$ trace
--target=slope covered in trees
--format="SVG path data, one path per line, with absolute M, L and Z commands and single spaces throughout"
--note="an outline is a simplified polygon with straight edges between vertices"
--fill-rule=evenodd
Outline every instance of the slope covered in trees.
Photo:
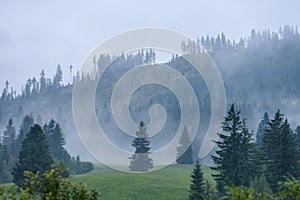
M 297 76 L 300 72 L 299 63 L 300 38 L 297 27 L 285 26 L 275 33 L 268 30 L 260 31 L 251 31 L 250 37 L 244 37 L 237 41 L 229 40 L 223 33 L 214 38 L 210 36 L 200 38 L 195 41 L 184 41 L 182 47 L 186 53 L 200 53 L 199 44 L 206 48 L 220 70 L 224 80 L 228 102 L 234 102 L 237 108 L 243 109 L 243 117 L 247 117 L 250 128 L 256 126 L 263 112 L 274 113 L 279 107 L 287 116 L 296 121 L 290 121 L 291 125 L 295 125 L 300 115 L 293 107 L 299 107 L 300 82 Z M 13 118 L 17 127 L 26 113 L 32 113 L 33 117 L 37 119 L 39 114 L 42 122 L 49 121 L 53 118 L 58 121 L 65 132 L 65 136 L 68 142 L 66 146 L 73 154 L 79 154 L 86 158 L 91 159 L 82 146 L 77 136 L 75 127 L 72 117 L 72 96 L 73 82 L 80 81 L 88 84 L 94 80 L 98 73 L 77 72 L 73 77 L 72 66 L 70 66 L 70 83 L 62 84 L 62 66 L 59 65 L 53 78 L 48 78 L 46 72 L 42 70 L 40 76 L 28 79 L 20 94 L 16 93 L 14 89 L 10 87 L 9 81 L 6 82 L 0 101 L 0 129 L 4 130 L 9 119 Z M 123 55 L 115 61 L 112 65 L 122 68 L 155 62 L 155 52 L 149 50 L 127 55 Z M 174 55 L 168 64 L 173 67 L 192 77 L 189 71 L 185 71 L 189 66 L 184 60 Z M 98 71 L 101 67 L 111 62 L 115 57 L 108 55 L 94 55 L 94 72 Z M 165 102 L 171 106 L 175 105 L 175 101 L 158 96 L 165 91 L 156 90 L 157 94 L 153 96 L 149 102 Z M 203 94 L 200 107 L 206 114 L 209 107 L 209 94 Z M 134 117 L 141 117 L 134 112 L 144 112 L 149 106 L 139 105 L 132 109 Z M 198 141 L 193 142 L 193 152 L 196 156 L 202 137 L 196 137 Z M 101 112 L 108 102 L 100 102 L 104 105 L 97 105 L 96 112 Z M 111 70 L 111 81 L 118 77 L 120 72 Z M 178 120 L 180 116 L 173 111 L 171 120 Z M 108 112 L 104 120 L 110 121 L 112 116 Z M 140 98 L 144 95 L 142 91 L 136 102 L 144 102 Z M 97 95 L 106 95 L 106 91 L 97 91 Z M 197 93 L 203 91 L 199 89 Z

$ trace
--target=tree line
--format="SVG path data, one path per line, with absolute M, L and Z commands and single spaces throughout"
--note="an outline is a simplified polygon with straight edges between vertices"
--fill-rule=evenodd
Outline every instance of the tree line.
M 239 41 L 227 39 L 225 33 L 218 34 L 217 37 L 210 37 L 208 34 L 206 37 L 202 36 L 203 37 L 193 40 L 183 41 L 181 45 L 182 51 L 185 53 L 200 53 L 204 50 L 200 47 L 203 47 L 207 52 L 212 53 L 216 51 L 230 49 L 234 49 L 251 48 L 266 44 L 267 43 L 275 42 L 281 40 L 290 40 L 295 38 L 300 37 L 297 26 L 293 26 L 285 25 L 284 27 L 280 27 L 277 32 L 273 31 L 271 32 L 269 29 L 261 31 L 257 31 L 254 29 L 251 30 L 250 36 L 244 38 L 240 38 Z
M 273 118 L 269 119 L 268 113 L 264 114 L 263 118 L 259 124 L 255 141 L 253 132 L 248 129 L 246 119 L 241 119 L 239 110 L 232 104 L 221 126 L 223 131 L 218 134 L 220 139 L 216 141 L 217 149 L 214 155 L 210 156 L 214 163 L 211 168 L 216 172 L 212 175 L 216 183 L 217 192 L 209 191 L 206 190 L 207 184 L 204 179 L 201 170 L 201 166 L 197 160 L 191 178 L 190 194 L 189 199 L 218 199 L 222 197 L 224 199 L 296 199 L 300 198 L 300 179 L 300 127 L 298 126 L 295 131 L 292 130 L 288 121 L 279 110 L 275 113 Z
M 65 148 L 66 142 L 64 134 L 59 124 L 53 119 L 48 123 L 45 123 L 42 128 L 40 124 L 34 124 L 34 119 L 31 115 L 27 115 L 23 119 L 18 132 L 14 126 L 13 118 L 9 120 L 0 142 L 0 179 L 4 182 L 9 182 L 13 181 L 21 186 L 24 180 L 23 171 L 30 171 L 36 173 L 37 171 L 44 172 L 50 169 L 51 165 L 63 165 L 65 170 L 65 175 L 68 176 L 71 174 L 80 174 L 88 172 L 94 168 L 91 162 L 81 162 L 79 155 L 75 158 L 71 156 Z

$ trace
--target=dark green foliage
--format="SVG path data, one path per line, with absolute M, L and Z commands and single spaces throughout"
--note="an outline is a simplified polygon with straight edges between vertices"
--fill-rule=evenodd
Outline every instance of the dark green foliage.
M 61 129 L 59 124 L 57 123 L 52 119 L 47 126 L 47 124 L 45 124 L 43 129 L 44 129 L 47 140 L 50 147 L 51 152 L 53 156 L 53 158 L 59 161 L 63 161 L 63 156 L 64 146 L 66 143 L 64 135 Z
M 29 129 L 33 126 L 34 120 L 32 116 L 27 115 L 27 116 L 24 117 L 21 124 L 19 133 L 17 137 L 16 145 L 17 153 L 19 152 L 22 145 L 23 139 L 24 141 L 26 134 L 31 130 Z
M 89 172 L 94 169 L 93 168 L 93 164 L 89 162 L 81 162 L 79 156 L 77 156 L 76 159 L 71 157 L 67 151 L 64 147 L 66 143 L 64 134 L 63 133 L 61 129 L 59 124 L 55 122 L 56 121 L 52 119 L 49 123 L 44 125 L 43 129 L 45 133 L 50 149 L 52 155 L 56 163 L 64 163 L 67 171 L 71 174 L 81 174 Z
M 227 188 L 226 192 L 222 198 L 224 200 L 270 200 L 274 199 L 273 197 L 265 193 L 261 193 L 252 188 L 240 186 L 241 187 L 236 186 L 232 186 L 232 187 Z
M 277 195 L 279 200 L 285 200 L 289 199 L 294 200 L 294 199 L 296 200 L 300 199 L 300 181 L 295 179 L 296 178 L 290 177 L 285 179 L 287 180 L 279 183 L 280 187 L 280 191 Z
M 228 185 L 245 186 L 249 186 L 250 182 L 254 177 L 256 173 L 254 154 L 255 152 L 254 148 L 254 144 L 251 138 L 253 134 L 248 131 L 245 120 L 241 121 L 240 118 L 240 111 L 236 111 L 233 104 L 232 104 L 224 121 L 222 125 L 223 132 L 219 134 L 220 140 L 215 142 L 218 146 L 218 150 L 216 152 L 217 156 L 212 156 L 215 166 L 211 168 L 215 170 L 219 173 L 213 175 L 213 176 L 217 183 L 217 188 L 221 195 L 224 191 L 224 186 Z
M 86 185 L 80 184 L 72 183 L 64 179 L 60 170 L 56 167 L 52 167 L 52 169 L 42 174 L 38 172 L 35 174 L 31 172 L 27 171 L 24 172 L 25 182 L 23 187 L 18 191 L 15 185 L 7 186 L 0 186 L 0 199 L 25 200 L 37 199 L 48 200 L 94 200 L 98 199 L 100 193 L 97 190 L 93 189 L 92 190 L 88 189 Z
M 75 174 L 81 174 L 89 172 L 93 170 L 94 168 L 92 163 L 90 162 L 84 162 L 80 161 L 80 157 L 78 155 L 74 161 L 74 157 L 72 160 L 72 165 L 71 169 L 73 169 Z
M 279 188 L 278 182 L 284 181 L 284 176 L 291 175 L 297 178 L 299 175 L 299 168 L 298 164 L 299 154 L 297 144 L 297 139 L 296 134 L 293 133 L 287 120 L 283 118 L 283 114 L 278 110 L 273 118 L 270 123 L 270 129 L 266 133 L 263 139 L 263 147 L 264 155 L 263 160 L 266 167 L 266 172 L 265 172 L 267 180 L 273 192 L 278 192 Z
M 295 129 L 297 136 L 297 143 L 299 151 L 300 153 L 300 126 L 297 126 L 296 131 Z
M 200 165 L 198 160 L 197 160 L 192 173 L 191 178 L 191 184 L 189 190 L 189 200 L 202 200 L 204 199 L 205 189 L 205 184 L 202 171 L 201 169 L 201 165 Z
M 254 179 L 258 172 L 260 168 L 259 169 L 257 158 L 257 152 L 255 147 L 255 143 L 253 141 L 253 132 L 249 132 L 248 128 L 247 127 L 247 123 L 245 119 L 243 119 L 242 124 L 242 133 L 241 131 L 242 137 L 240 149 L 240 158 L 239 167 L 241 170 L 241 185 L 244 186 L 250 186 L 250 184 Z
M 13 170 L 13 182 L 19 186 L 23 186 L 25 178 L 23 174 L 25 170 L 26 171 L 30 171 L 34 173 L 38 172 L 42 173 L 50 169 L 53 162 L 52 158 L 46 138 L 40 126 L 35 124 L 30 130 L 26 137 L 22 143 L 22 147 L 19 156 L 19 160 L 14 169 Z
M 61 174 L 57 168 L 53 167 L 52 169 L 40 175 L 40 173 L 35 174 L 31 172 L 25 172 L 26 181 L 25 182 L 25 186 L 22 190 L 23 195 L 25 194 L 29 196 L 29 198 L 37 198 L 55 200 L 94 200 L 98 199 L 99 193 L 96 189 L 90 190 L 84 185 L 80 184 L 74 184 L 68 181 L 64 180 L 60 174 Z
M 179 140 L 179 147 L 177 147 L 177 158 L 176 160 L 177 164 L 193 164 L 193 155 L 190 138 L 188 134 L 188 130 L 186 126 L 185 126 L 181 137 Z
M 149 158 L 150 142 L 148 139 L 146 132 L 146 127 L 144 127 L 144 123 L 142 122 L 141 122 L 139 127 L 139 131 L 136 132 L 137 137 L 132 141 L 132 146 L 135 147 L 135 152 L 130 158 L 130 167 L 129 165 L 130 170 L 138 172 L 144 172 L 154 167 L 153 166 L 152 160 L 153 159 Z

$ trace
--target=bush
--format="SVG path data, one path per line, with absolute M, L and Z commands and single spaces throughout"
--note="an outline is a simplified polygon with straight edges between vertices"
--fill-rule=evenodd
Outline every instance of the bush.
M 24 173 L 25 179 L 24 187 L 19 190 L 14 185 L 8 186 L 0 186 L 0 199 L 25 200 L 35 199 L 50 200 L 95 200 L 99 198 L 99 193 L 96 189 L 89 190 L 86 185 L 72 183 L 62 178 L 63 176 L 61 172 L 56 167 L 52 167 L 52 169 L 46 172 L 41 175 L 39 172 L 35 174 L 31 172 L 27 171 Z M 19 193 L 16 191 L 20 191 Z

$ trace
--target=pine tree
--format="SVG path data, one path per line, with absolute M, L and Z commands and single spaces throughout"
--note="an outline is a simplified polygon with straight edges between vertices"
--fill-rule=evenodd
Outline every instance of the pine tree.
M 19 161 L 16 165 L 13 170 L 13 182 L 19 186 L 23 186 L 25 176 L 23 175 L 24 171 L 29 171 L 35 173 L 39 172 L 42 173 L 50 169 L 53 162 L 50 152 L 49 147 L 44 134 L 40 126 L 35 124 L 30 130 L 26 137 L 22 143 L 22 147 L 19 156 Z
M 296 131 L 295 129 L 297 136 L 297 143 L 299 151 L 300 153 L 300 126 L 297 126 Z
M 33 126 L 34 120 L 32 116 L 27 115 L 27 116 L 24 117 L 21 124 L 19 134 L 17 136 L 16 146 L 17 152 L 19 152 L 22 144 L 22 142 L 24 139 L 26 135 L 30 130 L 31 127 Z
M 259 124 L 258 130 L 256 136 L 256 143 L 258 148 L 261 148 L 262 146 L 262 141 L 264 136 L 266 132 L 269 128 L 269 125 L 270 121 L 269 116 L 267 112 L 265 112 L 263 118 Z
M 136 132 L 137 137 L 132 141 L 132 146 L 135 147 L 135 152 L 130 158 L 130 164 L 129 169 L 133 171 L 139 172 L 143 172 L 147 171 L 153 167 L 152 159 L 150 158 L 149 157 L 150 151 L 149 153 L 150 147 L 149 148 L 150 142 L 146 133 L 146 127 L 144 127 L 144 124 L 142 120 L 139 127 L 139 131 Z
M 241 170 L 241 185 L 244 186 L 249 187 L 251 182 L 252 181 L 253 181 L 259 170 L 259 166 L 257 160 L 257 153 L 255 144 L 253 141 L 253 132 L 250 132 L 248 128 L 247 127 L 247 122 L 245 118 L 242 122 L 242 137 L 240 151 L 240 165 L 239 163 Z
M 42 70 L 40 74 L 40 78 L 39 83 L 40 81 L 40 91 L 44 91 L 46 89 L 47 85 L 47 80 L 46 79 L 44 70 Z
M 53 137 L 53 141 L 55 141 L 51 149 L 52 149 L 52 154 L 54 158 L 60 161 L 63 161 L 63 156 L 64 146 L 66 143 L 64 135 L 61 129 L 59 124 L 57 123 L 56 123 L 52 137 Z
M 9 154 L 12 155 L 16 156 L 17 155 L 16 148 L 16 132 L 15 128 L 13 124 L 13 120 L 11 119 L 9 119 L 8 126 L 7 124 L 6 129 L 3 134 L 3 145 L 5 145 Z
M 64 146 L 66 143 L 64 135 L 61 129 L 59 124 L 57 123 L 56 123 L 52 118 L 49 123 L 44 125 L 43 129 L 45 133 L 50 149 L 52 154 L 54 158 L 55 159 L 59 161 L 63 161 L 64 147 Z
M 299 154 L 297 144 L 297 137 L 295 133 L 291 129 L 287 119 L 284 120 L 284 115 L 278 110 L 273 118 L 270 123 L 270 127 L 267 131 L 263 139 L 263 145 L 264 155 L 263 160 L 266 166 L 266 170 L 265 174 L 267 179 L 267 181 L 273 192 L 277 192 L 279 189 L 278 182 L 284 181 L 284 176 L 291 175 L 298 178 L 299 174 L 298 162 Z
M 238 186 L 243 185 L 249 185 L 249 180 L 251 180 L 254 175 L 254 167 L 255 163 L 252 155 L 254 144 L 250 142 L 252 134 L 250 134 L 246 126 L 245 121 L 240 121 L 240 111 L 236 111 L 233 104 L 232 104 L 224 121 L 222 124 L 223 133 L 219 133 L 220 140 L 216 142 L 218 149 L 216 152 L 217 156 L 213 155 L 212 158 L 215 164 L 215 166 L 211 168 L 219 173 L 212 175 L 217 183 L 217 189 L 221 195 L 224 191 L 224 186 L 229 185 L 234 185 Z
M 191 183 L 189 191 L 189 200 L 204 200 L 205 188 L 205 184 L 202 171 L 201 169 L 201 165 L 200 165 L 198 160 L 197 160 L 192 173 L 191 178 Z
M 56 89 L 57 88 L 61 87 L 63 75 L 62 70 L 60 65 L 58 65 L 56 71 L 56 73 L 53 79 L 53 85 Z
M 193 164 L 193 155 L 190 138 L 188 132 L 187 126 L 184 126 L 183 132 L 182 135 L 179 140 L 179 147 L 177 147 L 177 158 L 176 160 L 177 164 Z

